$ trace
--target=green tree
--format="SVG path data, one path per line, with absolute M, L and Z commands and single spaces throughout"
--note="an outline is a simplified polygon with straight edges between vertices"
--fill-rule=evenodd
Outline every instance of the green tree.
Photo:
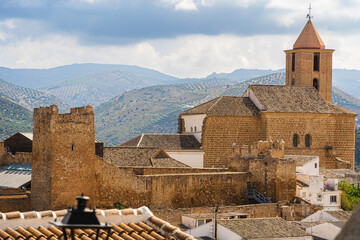
M 360 197 L 360 187 L 353 184 L 347 184 L 343 181 L 339 183 L 339 190 L 342 190 L 343 192 L 342 196 L 341 197 L 341 207 L 346 211 L 353 211 L 359 203 Z

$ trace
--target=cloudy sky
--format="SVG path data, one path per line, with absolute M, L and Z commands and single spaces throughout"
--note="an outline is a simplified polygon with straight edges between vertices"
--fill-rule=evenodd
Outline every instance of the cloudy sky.
M 75 63 L 106 63 L 136 65 L 154 69 L 178 77 L 203 77 L 213 72 L 230 72 L 238 68 L 278 69 L 284 68 L 285 60 L 284 49 L 290 49 L 307 21 L 308 1 L 294 0 L 0 0 L 0 66 L 15 68 L 48 68 Z M 360 0 L 312 0 L 313 22 L 324 42 L 327 48 L 335 49 L 333 64 L 335 68 L 360 69 Z

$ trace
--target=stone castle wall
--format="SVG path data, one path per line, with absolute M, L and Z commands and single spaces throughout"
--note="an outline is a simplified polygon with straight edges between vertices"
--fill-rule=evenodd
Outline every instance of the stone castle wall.
M 76 196 L 82 193 L 95 200 L 95 147 L 94 116 L 92 107 L 88 106 L 80 108 L 71 108 L 70 113 L 64 114 L 59 114 L 56 106 L 52 105 L 51 107 L 34 109 L 33 142 L 32 186 L 32 206 L 34 210 L 55 209 L 66 208 L 67 206 L 72 205 Z
M 125 206 L 130 207 L 137 207 L 145 205 L 151 208 L 175 208 L 184 207 L 213 206 L 227 204 L 242 204 L 247 203 L 246 192 L 246 183 L 249 179 L 249 173 L 213 173 L 209 172 L 205 173 L 181 173 L 148 175 L 137 175 L 126 169 L 116 167 L 110 163 L 104 162 L 101 158 L 97 158 L 96 165 L 97 198 L 96 207 L 113 207 L 114 202 L 119 202 Z
M 30 152 L 16 152 L 14 155 L 8 152 L 6 148 L 4 148 L 4 142 L 0 142 L 0 165 L 5 164 L 13 164 L 11 163 L 20 164 L 31 164 L 32 162 L 32 153 Z

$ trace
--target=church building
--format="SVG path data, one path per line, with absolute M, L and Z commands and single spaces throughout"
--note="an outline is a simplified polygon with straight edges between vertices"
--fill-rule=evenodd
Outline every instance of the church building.
M 338 168 L 354 169 L 355 131 L 355 118 L 357 114 L 351 111 L 331 103 L 332 95 L 332 49 L 326 49 L 324 44 L 310 19 L 309 19 L 291 50 L 285 50 L 286 58 L 286 85 L 250 85 L 242 97 L 222 96 L 183 112 L 179 116 L 178 134 L 193 134 L 201 142 L 201 148 L 204 152 L 204 167 L 226 167 L 229 159 L 233 154 L 235 146 L 249 145 L 260 140 L 269 139 L 283 139 L 285 143 L 285 155 L 312 155 L 320 157 L 319 166 L 331 169 Z

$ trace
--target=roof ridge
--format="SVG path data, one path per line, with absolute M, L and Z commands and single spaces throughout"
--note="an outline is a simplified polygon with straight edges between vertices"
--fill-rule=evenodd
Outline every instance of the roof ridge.
M 216 99 L 220 98 L 222 96 L 215 98 L 201 104 L 193 107 L 191 108 L 186 110 L 180 114 L 180 115 L 187 112 L 191 110 L 199 107 L 209 103 L 215 100 Z
M 220 96 L 215 102 L 215 103 L 210 106 L 206 112 L 206 114 L 210 114 L 209 113 L 214 107 L 215 106 L 219 103 L 219 101 L 225 96 Z
M 137 145 L 138 148 L 143 138 L 144 134 L 141 134 L 141 137 Z

